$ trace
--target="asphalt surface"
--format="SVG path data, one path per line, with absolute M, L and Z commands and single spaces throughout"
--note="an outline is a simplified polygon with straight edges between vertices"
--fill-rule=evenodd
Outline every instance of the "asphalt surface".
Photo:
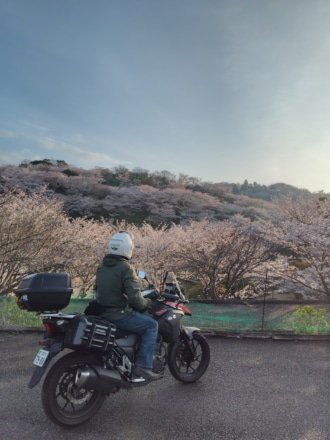
M 73 438 L 81 440 L 164 440 L 328 440 L 330 436 L 329 408 L 330 404 L 330 341 L 298 341 L 244 340 L 209 338 L 212 359 L 208 371 L 200 381 L 192 385 L 184 385 L 174 379 L 166 371 L 165 378 L 142 388 L 122 391 L 108 398 L 96 416 L 84 425 L 70 430 L 57 426 L 50 422 L 43 412 L 40 399 L 41 385 L 31 390 L 26 387 L 33 369 L 32 362 L 38 349 L 38 341 L 41 337 L 40 333 L 16 333 L 0 332 L 0 339 L 0 439 L 5 440 L 28 440 L 32 439 L 61 440 Z

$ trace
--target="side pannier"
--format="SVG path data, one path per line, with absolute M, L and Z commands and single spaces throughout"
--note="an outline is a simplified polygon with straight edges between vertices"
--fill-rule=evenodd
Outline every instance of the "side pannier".
M 71 321 L 70 326 L 67 330 L 64 342 L 64 346 L 75 350 L 80 349 L 85 350 L 83 349 L 93 350 L 99 352 L 110 352 L 114 343 L 116 328 L 114 324 L 94 316 L 88 316 L 81 314 L 74 317 Z

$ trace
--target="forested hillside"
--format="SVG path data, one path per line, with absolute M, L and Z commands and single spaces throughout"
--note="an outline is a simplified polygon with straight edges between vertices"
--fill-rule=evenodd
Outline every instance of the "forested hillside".
M 166 171 L 152 173 L 138 169 L 131 171 L 125 168 L 84 170 L 69 166 L 63 161 L 43 160 L 0 168 L 0 295 L 10 294 L 16 288 L 20 278 L 29 273 L 67 271 L 78 284 L 76 288 L 85 293 L 93 285 L 97 266 L 107 251 L 107 244 L 111 233 L 129 228 L 135 237 L 136 248 L 132 264 L 147 271 L 157 286 L 167 270 L 174 270 L 181 279 L 194 281 L 194 294 L 205 299 L 252 297 L 267 292 L 289 292 L 312 298 L 330 298 L 330 198 L 325 194 L 314 194 L 282 184 L 265 187 L 245 182 L 241 185 L 236 184 L 203 182 L 185 175 L 174 176 Z M 248 191 L 254 191 L 254 197 L 247 195 Z
M 301 190 L 285 184 L 275 184 L 270 186 L 260 185 L 256 183 L 250 184 L 245 180 L 242 184 L 218 183 L 204 182 L 197 178 L 181 174 L 176 176 L 166 171 L 154 172 L 138 168 L 131 171 L 124 167 L 109 169 L 100 167 L 87 170 L 68 165 L 65 161 L 44 159 L 39 161 L 24 161 L 18 166 L 6 165 L 0 167 L 0 186 L 2 190 L 14 186 L 30 193 L 38 191 L 44 185 L 47 189 L 47 194 L 63 202 L 65 211 L 73 218 L 82 217 L 98 219 L 126 220 L 130 223 L 141 225 L 145 221 L 153 225 L 173 222 L 177 224 L 187 220 L 225 220 L 236 214 L 240 214 L 246 217 L 253 218 L 262 211 L 271 209 L 273 198 L 289 195 L 310 194 L 307 190 Z

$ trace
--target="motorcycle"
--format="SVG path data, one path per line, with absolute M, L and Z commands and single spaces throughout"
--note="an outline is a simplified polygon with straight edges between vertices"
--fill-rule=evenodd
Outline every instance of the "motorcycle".
M 39 342 L 40 348 L 33 362 L 35 368 L 28 385 L 31 389 L 38 384 L 49 366 L 51 360 L 63 351 L 64 353 L 49 369 L 43 382 L 41 395 L 42 403 L 45 413 L 54 423 L 66 427 L 73 427 L 83 424 L 96 414 L 102 405 L 106 397 L 117 392 L 121 389 L 131 389 L 151 383 L 145 378 L 134 376 L 133 367 L 139 346 L 140 336 L 134 333 L 124 332 L 111 323 L 102 319 L 98 316 L 75 313 L 71 315 L 59 312 L 69 304 L 72 292 L 70 275 L 63 273 L 40 273 L 30 275 L 22 279 L 15 293 L 19 309 L 36 312 L 42 320 L 46 331 L 43 340 Z M 203 376 L 209 366 L 210 358 L 210 349 L 207 341 L 198 328 L 182 326 L 181 320 L 184 315 L 191 316 L 191 312 L 186 306 L 186 301 L 173 272 L 168 272 L 160 293 L 149 283 L 148 287 L 141 292 L 144 297 L 153 299 L 152 303 L 147 309 L 146 313 L 158 322 L 158 334 L 153 363 L 153 371 L 157 373 L 163 372 L 167 367 L 172 376 L 177 380 L 187 384 L 195 382 Z M 145 272 L 139 271 L 139 277 L 148 281 Z

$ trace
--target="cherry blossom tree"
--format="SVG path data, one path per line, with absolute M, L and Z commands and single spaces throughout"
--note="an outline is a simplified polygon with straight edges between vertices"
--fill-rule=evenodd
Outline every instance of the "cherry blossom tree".
M 74 286 L 81 292 L 87 292 L 92 290 L 95 280 L 95 276 L 97 268 L 104 256 L 108 251 L 108 242 L 111 235 L 116 232 L 118 228 L 108 222 L 103 221 L 88 220 L 81 218 L 70 220 L 68 235 L 74 237 L 71 241 L 67 243 L 66 250 L 66 267 L 74 282 Z
M 0 275 L 1 285 L 0 294 L 7 294 L 17 287 L 18 282 L 22 276 L 34 272 L 58 270 L 65 267 L 65 247 L 70 238 L 66 232 L 69 223 L 68 218 L 62 213 L 62 205 L 58 201 L 46 197 L 44 193 L 27 194 L 14 189 L 0 194 Z
M 226 298 L 232 296 L 240 296 L 237 292 L 239 283 L 256 268 L 269 259 L 271 255 L 269 245 L 256 232 L 249 221 L 242 218 L 240 227 L 228 221 L 222 222 L 211 222 L 207 220 L 199 222 L 192 222 L 188 227 L 184 228 L 185 233 L 181 238 L 180 246 L 176 249 L 177 265 L 184 271 L 186 275 L 199 280 L 203 287 L 205 298 Z
M 160 290 L 166 271 L 176 270 L 177 266 L 177 260 L 175 250 L 177 245 L 176 241 L 176 237 L 174 233 L 175 227 L 171 228 L 165 225 L 160 225 L 154 229 L 150 224 L 144 223 L 141 227 L 137 228 L 131 227 L 129 228 L 133 233 L 135 237 L 136 248 L 134 252 L 132 262 L 138 269 L 143 270 L 148 274 L 148 277 L 159 290 Z
M 277 201 L 278 212 L 268 221 L 263 222 L 263 230 L 267 233 L 270 240 L 281 245 L 282 249 L 281 256 L 272 263 L 273 270 L 284 279 L 290 281 L 291 285 L 302 293 L 313 297 L 330 296 L 330 201 L 323 197 L 315 196 L 314 197 L 286 198 Z
M 28 194 L 19 190 L 13 189 L 0 194 L 0 273 L 1 287 L 0 294 L 4 295 L 13 291 L 17 286 L 20 279 L 25 275 L 38 272 L 66 271 L 70 273 L 76 287 L 83 292 L 91 288 L 94 279 L 97 267 L 107 250 L 107 245 L 111 234 L 118 229 L 108 222 L 102 221 L 88 220 L 84 218 L 71 219 L 63 212 L 63 204 L 56 199 L 47 197 L 44 192 Z

